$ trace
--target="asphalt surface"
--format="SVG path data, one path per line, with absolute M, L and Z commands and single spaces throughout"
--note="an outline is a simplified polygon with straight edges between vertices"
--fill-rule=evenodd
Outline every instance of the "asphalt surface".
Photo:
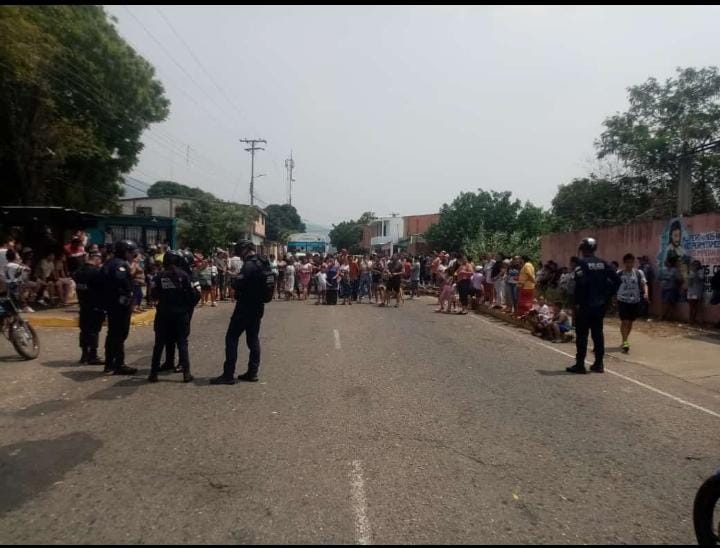
M 684 402 L 720 413 L 719 396 L 694 385 L 632 364 L 608 363 L 608 367 L 628 379 L 609 374 L 578 377 L 563 373 L 570 360 L 524 333 L 480 317 L 435 314 L 431 298 L 410 302 L 399 309 L 361 305 L 329 307 L 297 302 L 269 304 L 262 329 L 263 361 L 260 383 L 210 387 L 208 380 L 221 372 L 225 332 L 232 305 L 197 310 L 190 345 L 195 384 L 183 385 L 179 374 L 167 374 L 155 385 L 146 383 L 152 344 L 152 327 L 132 330 L 127 346 L 127 362 L 142 369 L 137 378 L 105 377 L 98 367 L 77 365 L 76 330 L 40 329 L 43 353 L 35 362 L 17 362 L 8 341 L 0 340 L 0 543 L 693 543 L 691 504 L 699 484 L 720 464 L 717 436 L 720 418 Z M 243 373 L 247 352 L 242 338 L 238 373 Z M 548 345 L 573 354 L 571 345 Z

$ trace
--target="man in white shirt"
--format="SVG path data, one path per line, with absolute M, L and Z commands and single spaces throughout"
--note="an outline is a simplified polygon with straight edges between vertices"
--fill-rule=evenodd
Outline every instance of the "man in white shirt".
M 635 261 L 635 256 L 629 252 L 623 257 L 624 269 L 618 271 L 618 275 L 620 279 L 620 285 L 617 292 L 618 310 L 621 321 L 621 332 L 623 343 L 622 349 L 623 353 L 629 353 L 630 346 L 628 340 L 635 320 L 639 317 L 641 310 L 641 303 L 648 301 L 648 285 L 643 271 L 639 269 L 634 269 Z
M 234 292 L 235 282 L 242 269 L 243 265 L 243 261 L 241 257 L 237 255 L 233 252 L 233 256 L 229 260 L 228 273 L 229 271 L 230 281 L 229 286 L 233 299 L 234 297 Z
M 4 276 L 6 267 L 8 263 L 8 260 L 6 255 L 8 250 L 14 250 L 15 246 L 14 238 L 5 238 L 3 242 L 0 246 L 0 276 Z

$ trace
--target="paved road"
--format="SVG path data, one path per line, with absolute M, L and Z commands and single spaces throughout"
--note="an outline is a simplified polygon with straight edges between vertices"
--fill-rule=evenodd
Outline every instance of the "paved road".
M 629 364 L 609 364 L 615 375 L 576 377 L 559 373 L 570 360 L 525 334 L 478 317 L 434 315 L 431 299 L 408 302 L 403 309 L 381 309 L 367 305 L 319 307 L 304 303 L 272 303 L 264 321 L 262 383 L 211 387 L 207 380 L 219 373 L 230 305 L 197 311 L 190 346 L 197 383 L 183 386 L 177 374 L 151 386 L 141 377 L 127 379 L 103 376 L 96 367 L 76 365 L 75 331 L 42 330 L 43 356 L 30 364 L 13 360 L 10 346 L 0 342 L 0 543 L 685 543 L 692 542 L 691 503 L 697 486 L 719 463 L 717 437 L 720 408 L 717 395 L 669 376 Z M 132 331 L 127 361 L 148 372 L 152 333 L 149 327 Z

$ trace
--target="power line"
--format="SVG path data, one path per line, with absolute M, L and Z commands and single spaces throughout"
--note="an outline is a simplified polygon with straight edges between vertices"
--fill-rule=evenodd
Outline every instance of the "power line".
M 247 118 L 244 113 L 228 95 L 224 89 L 217 81 L 210 71 L 205 66 L 198 56 L 165 14 L 156 6 L 156 11 L 165 22 L 173 33 L 178 39 L 196 63 L 205 74 L 230 107 L 236 111 L 239 116 L 240 121 L 246 125 L 256 134 L 260 133 Z M 267 151 L 273 160 L 279 164 L 280 163 L 271 150 Z M 275 169 L 275 165 L 271 163 L 271 168 L 277 178 L 279 174 Z

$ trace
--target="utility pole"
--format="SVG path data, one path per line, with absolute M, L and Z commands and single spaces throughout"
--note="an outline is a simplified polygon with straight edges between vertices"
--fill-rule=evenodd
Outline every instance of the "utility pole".
M 677 205 L 677 215 L 682 216 L 689 214 L 692 208 L 691 170 L 692 163 L 687 143 L 684 143 L 682 153 L 679 160 L 678 200 Z
M 255 180 L 254 171 L 254 156 L 256 150 L 265 150 L 264 148 L 256 146 L 256 143 L 260 143 L 267 144 L 267 141 L 263 139 L 240 139 L 240 142 L 250 144 L 250 148 L 245 148 L 245 150 L 251 153 L 251 170 L 250 193 L 250 206 L 254 205 L 254 178 Z
M 287 171 L 288 187 L 288 204 L 292 206 L 292 184 L 294 181 L 292 174 L 295 164 L 292 156 L 292 152 L 291 150 L 290 158 L 285 160 L 285 167 Z

